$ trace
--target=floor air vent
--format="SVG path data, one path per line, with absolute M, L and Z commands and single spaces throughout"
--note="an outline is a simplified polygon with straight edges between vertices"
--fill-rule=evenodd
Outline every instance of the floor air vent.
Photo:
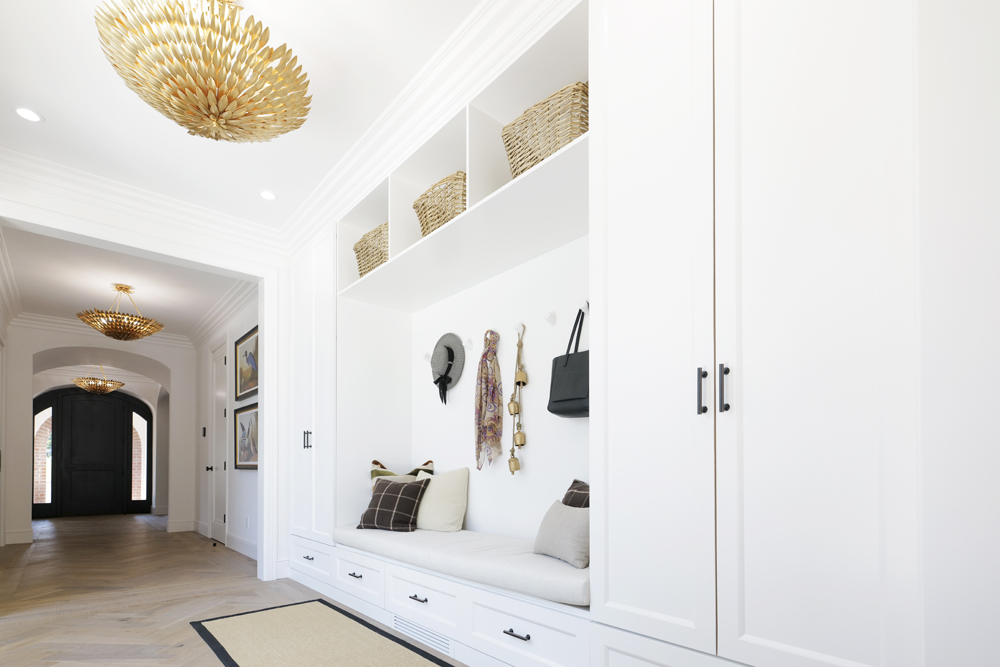
M 450 656 L 451 655 L 450 642 L 449 638 L 441 634 L 418 625 L 404 618 L 394 615 L 394 629 L 398 632 L 414 639 L 440 652 Z

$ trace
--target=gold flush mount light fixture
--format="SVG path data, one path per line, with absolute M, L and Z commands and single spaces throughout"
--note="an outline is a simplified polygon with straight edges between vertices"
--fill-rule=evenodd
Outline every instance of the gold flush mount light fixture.
M 78 318 L 98 331 L 107 336 L 116 340 L 127 341 L 137 340 L 159 332 L 164 328 L 162 324 L 154 319 L 142 316 L 132 297 L 133 290 L 130 286 L 122 284 L 114 284 L 117 295 L 112 305 L 114 311 L 104 311 L 97 309 L 84 311 L 77 314 Z M 136 311 L 137 315 L 119 312 L 120 303 L 123 295 L 127 295 Z
M 120 381 L 107 379 L 103 369 L 103 365 L 100 365 L 102 378 L 90 377 L 90 376 L 73 379 L 74 384 L 90 393 L 97 394 L 108 394 L 122 387 L 126 384 Z
M 309 111 L 308 78 L 286 44 L 276 48 L 267 46 L 270 31 L 252 16 L 240 23 L 240 7 L 229 0 L 109 0 L 95 12 L 99 36 L 105 55 L 129 88 L 150 106 L 188 130 L 189 134 L 233 142 L 264 142 L 301 127 Z

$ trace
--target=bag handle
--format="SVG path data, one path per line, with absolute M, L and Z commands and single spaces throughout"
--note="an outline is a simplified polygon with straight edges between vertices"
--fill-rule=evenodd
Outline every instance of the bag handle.
M 566 352 L 566 357 L 564 360 L 564 368 L 568 363 L 568 356 L 573 345 L 575 335 L 576 341 L 575 347 L 573 350 L 574 353 L 578 353 L 580 340 L 582 334 L 583 322 L 585 315 L 584 311 L 580 309 L 575 320 L 573 329 L 570 336 Z

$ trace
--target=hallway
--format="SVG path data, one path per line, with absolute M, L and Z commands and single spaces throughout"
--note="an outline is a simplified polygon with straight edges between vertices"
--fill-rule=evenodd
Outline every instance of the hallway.
M 0 547 L 0 663 L 7 667 L 35 665 L 158 665 L 217 666 L 220 662 L 190 626 L 189 622 L 322 597 L 289 579 L 267 582 L 257 580 L 255 562 L 194 532 L 166 533 L 166 518 L 147 515 L 119 515 L 33 521 L 34 543 Z

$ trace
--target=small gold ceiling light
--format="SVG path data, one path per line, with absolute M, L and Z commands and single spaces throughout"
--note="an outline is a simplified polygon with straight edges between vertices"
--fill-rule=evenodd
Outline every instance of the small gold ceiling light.
M 107 394 L 123 387 L 125 383 L 120 381 L 107 379 L 103 369 L 103 365 L 100 365 L 102 377 L 98 378 L 89 376 L 73 379 L 74 384 L 90 393 L 97 394 Z
M 269 30 L 251 16 L 240 24 L 240 7 L 229 0 L 109 0 L 97 9 L 95 17 L 104 54 L 129 88 L 150 106 L 188 130 L 189 134 L 233 142 L 265 142 L 302 126 L 309 111 L 308 79 L 287 45 L 268 47 Z
M 116 340 L 127 341 L 137 340 L 159 332 L 165 327 L 154 319 L 142 316 L 132 297 L 133 290 L 130 286 L 122 284 L 114 284 L 117 295 L 112 305 L 114 311 L 86 310 L 77 314 L 78 318 L 98 331 L 107 336 Z M 138 315 L 134 315 L 119 312 L 120 301 L 123 295 L 128 296 Z

